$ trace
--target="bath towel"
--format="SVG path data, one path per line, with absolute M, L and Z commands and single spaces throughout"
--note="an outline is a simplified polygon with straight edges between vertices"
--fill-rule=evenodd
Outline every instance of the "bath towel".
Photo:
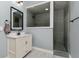
M 6 34 L 10 33 L 11 32 L 10 27 L 10 25 L 9 24 L 5 22 L 4 31 Z

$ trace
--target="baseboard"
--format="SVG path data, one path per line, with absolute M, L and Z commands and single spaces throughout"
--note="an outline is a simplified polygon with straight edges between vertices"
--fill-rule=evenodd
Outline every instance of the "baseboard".
M 49 50 L 37 47 L 31 47 L 34 49 L 44 52 L 48 53 L 53 54 L 53 50 Z
M 7 56 L 5 57 L 3 58 L 10 58 Z

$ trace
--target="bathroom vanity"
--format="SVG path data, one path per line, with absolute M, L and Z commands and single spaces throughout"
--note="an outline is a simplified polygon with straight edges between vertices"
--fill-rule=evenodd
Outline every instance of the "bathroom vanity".
M 8 47 L 7 45 L 8 49 L 7 48 L 8 52 L 7 50 L 8 57 L 13 58 L 22 58 L 23 57 L 32 50 L 32 35 L 31 34 L 17 35 L 13 35 L 9 34 L 11 35 L 7 35 L 8 40 L 7 41 Z

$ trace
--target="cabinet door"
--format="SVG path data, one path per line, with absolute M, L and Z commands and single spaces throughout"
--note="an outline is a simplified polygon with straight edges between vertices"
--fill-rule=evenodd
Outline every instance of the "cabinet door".
M 8 48 L 10 52 L 10 50 L 13 51 L 15 53 L 16 53 L 16 49 L 15 51 L 16 45 L 16 39 L 11 39 L 13 38 L 9 39 L 8 40 Z
M 28 53 L 32 48 L 32 36 L 29 36 L 25 38 L 28 39 L 24 42 L 26 42 L 25 48 L 25 50 L 26 48 Z
M 32 37 L 31 36 L 27 36 L 23 38 L 24 42 L 25 42 L 24 46 L 24 50 L 25 52 L 24 53 L 25 55 L 31 50 L 32 46 Z
M 25 38 L 20 38 L 16 39 L 16 57 L 20 58 L 24 56 L 25 54 L 25 48 L 24 50 L 25 44 Z

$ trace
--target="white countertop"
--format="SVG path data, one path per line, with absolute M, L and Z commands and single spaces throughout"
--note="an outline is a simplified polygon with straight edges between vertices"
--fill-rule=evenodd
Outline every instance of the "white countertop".
M 27 36 L 32 36 L 32 34 L 23 34 L 19 35 L 15 34 L 10 34 L 6 36 L 9 38 L 19 38 Z

